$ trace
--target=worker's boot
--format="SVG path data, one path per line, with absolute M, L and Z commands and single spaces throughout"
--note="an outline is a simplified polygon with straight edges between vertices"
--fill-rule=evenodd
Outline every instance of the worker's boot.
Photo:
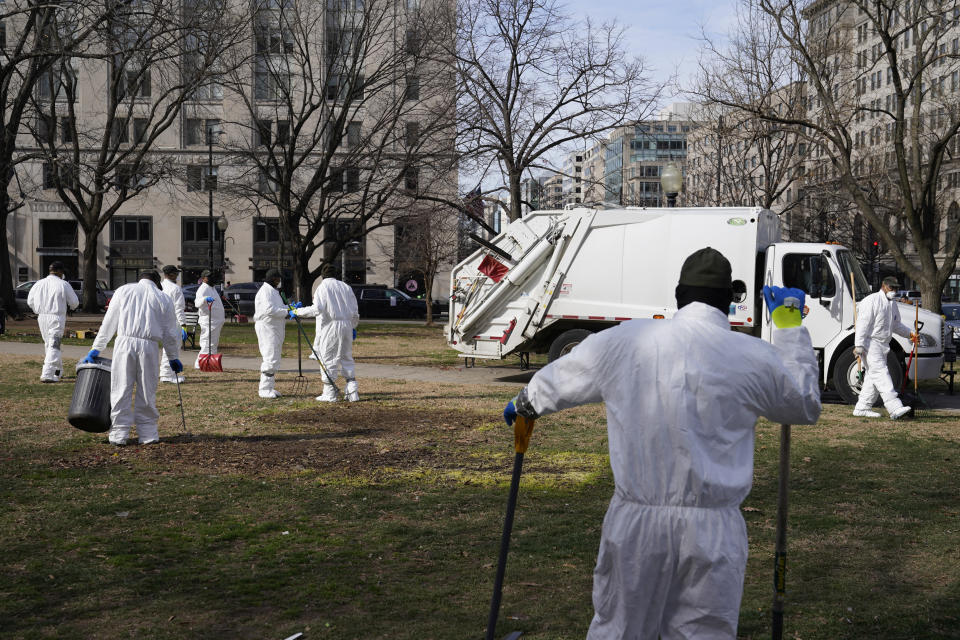
M 131 427 L 129 426 L 112 426 L 108 434 L 109 443 L 114 445 L 121 446 L 126 445 Z
M 358 385 L 355 379 L 348 379 L 346 383 L 345 390 L 345 398 L 351 402 L 355 402 L 359 400 Z
M 322 395 L 316 397 L 315 400 L 321 402 L 337 402 L 337 394 L 336 390 L 334 386 L 329 384 L 324 384 L 323 389 Z
M 274 389 L 275 381 L 275 373 L 271 372 L 261 372 L 261 375 L 259 387 L 259 397 L 269 399 L 280 397 L 280 394 Z
M 911 409 L 911 407 L 903 405 L 901 401 L 898 397 L 895 397 L 883 403 L 889 414 L 890 418 L 895 420 L 900 418 L 909 413 Z

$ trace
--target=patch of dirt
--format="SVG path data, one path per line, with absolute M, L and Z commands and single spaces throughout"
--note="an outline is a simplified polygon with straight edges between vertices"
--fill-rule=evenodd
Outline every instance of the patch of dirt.
M 385 407 L 371 403 L 358 403 L 261 416 L 258 422 L 266 433 L 246 435 L 217 435 L 208 428 L 189 436 L 162 437 L 160 445 L 115 447 L 105 443 L 101 446 L 87 447 L 68 457 L 57 456 L 49 462 L 59 468 L 87 468 L 129 464 L 156 466 L 161 475 L 178 473 L 186 468 L 203 473 L 272 476 L 311 472 L 351 475 L 374 474 L 389 469 L 398 470 L 423 469 L 450 470 L 495 468 L 490 461 L 476 461 L 465 452 L 486 439 L 486 434 L 477 430 L 490 416 L 460 412 Z

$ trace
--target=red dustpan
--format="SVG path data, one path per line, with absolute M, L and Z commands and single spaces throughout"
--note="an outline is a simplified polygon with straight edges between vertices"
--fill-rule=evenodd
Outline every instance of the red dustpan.
M 211 353 L 199 354 L 199 370 L 206 372 L 223 372 L 222 363 L 222 354 L 219 353 L 215 354 L 212 353 L 212 303 L 208 303 L 208 343 Z

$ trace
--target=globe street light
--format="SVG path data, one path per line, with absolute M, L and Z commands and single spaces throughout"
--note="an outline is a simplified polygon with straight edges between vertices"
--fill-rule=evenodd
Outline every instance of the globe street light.
M 225 285 L 225 247 L 226 233 L 229 223 L 222 212 L 220 217 L 216 220 L 217 229 L 221 232 L 221 279 Z
M 673 163 L 669 163 L 662 170 L 660 179 L 661 187 L 667 198 L 667 207 L 674 207 L 676 204 L 676 199 L 678 194 L 682 188 L 683 178 L 682 173 L 678 167 Z
M 341 250 L 341 281 L 344 282 L 346 281 L 346 271 L 345 266 L 347 249 L 354 251 L 360 248 L 361 243 L 355 240 L 353 240 L 346 243 L 345 247 Z

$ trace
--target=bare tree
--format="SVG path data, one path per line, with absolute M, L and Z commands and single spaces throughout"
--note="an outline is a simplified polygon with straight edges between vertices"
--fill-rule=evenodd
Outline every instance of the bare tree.
M 714 70 L 708 99 L 774 124 L 800 128 L 808 145 L 805 183 L 841 193 L 857 210 L 902 271 L 919 284 L 925 306 L 935 311 L 940 309 L 940 292 L 956 267 L 960 243 L 960 234 L 949 233 L 949 203 L 956 198 L 956 189 L 940 189 L 943 166 L 957 158 L 960 103 L 956 98 L 960 57 L 955 44 L 960 33 L 956 2 L 879 2 L 864 0 L 810 3 L 797 0 L 742 0 L 743 15 L 738 32 L 742 42 L 752 42 L 751 33 L 776 34 L 756 47 L 740 45 L 739 51 L 714 49 L 721 62 Z M 761 77 L 765 86 L 782 86 L 799 79 L 806 83 L 806 110 L 781 114 L 765 109 L 752 92 L 745 95 L 740 87 L 747 86 L 762 94 Z
M 624 30 L 614 23 L 597 26 L 590 20 L 574 21 L 555 0 L 463 0 L 458 3 L 455 57 L 459 81 L 458 138 L 464 168 L 485 175 L 495 168 L 501 182 L 486 193 L 505 192 L 510 203 L 499 202 L 514 220 L 521 216 L 521 180 L 533 169 L 553 170 L 547 159 L 566 144 L 600 136 L 629 121 L 642 119 L 652 110 L 662 91 L 640 59 L 630 58 L 624 50 Z
M 234 124 L 249 135 L 226 144 L 239 173 L 228 187 L 241 200 L 259 199 L 274 207 L 293 248 L 294 276 L 301 296 L 307 296 L 324 262 L 335 262 L 346 245 L 404 215 L 421 196 L 448 191 L 456 193 L 452 119 L 454 83 L 448 67 L 441 63 L 444 18 L 441 3 L 397 3 L 390 0 L 338 3 L 292 0 L 282 3 L 257 2 L 254 9 L 254 56 L 231 76 L 230 85 L 237 99 L 245 105 L 244 120 Z M 324 250 L 321 263 L 311 268 L 310 261 L 319 250 Z
M 465 216 L 458 216 L 456 212 L 441 204 L 421 202 L 412 208 L 403 216 L 395 221 L 395 268 L 398 273 L 418 274 L 423 280 L 426 304 L 426 325 L 434 326 L 433 307 L 433 286 L 437 275 L 443 268 L 452 266 L 459 258 L 461 234 L 461 220 L 471 220 Z M 384 250 L 389 248 L 384 244 Z
M 118 3 L 107 1 L 103 8 L 110 9 L 107 19 L 98 22 L 83 47 L 75 47 L 57 60 L 33 96 L 37 119 L 29 124 L 43 163 L 43 186 L 54 190 L 80 224 L 85 240 L 83 251 L 83 309 L 96 311 L 97 239 L 110 220 L 124 205 L 152 188 L 169 187 L 181 168 L 172 154 L 156 151 L 161 136 L 178 123 L 184 102 L 207 96 L 222 70 L 223 53 L 235 44 L 245 28 L 221 0 L 142 0 Z M 103 109 L 78 115 L 78 75 L 105 75 L 107 83 L 96 90 Z M 79 29 L 90 16 L 80 15 L 74 17 Z
M 34 161 L 38 154 L 22 152 L 23 142 L 18 135 L 33 116 L 33 97 L 35 92 L 51 81 L 50 69 L 63 54 L 79 46 L 97 24 L 97 18 L 84 29 L 74 28 L 70 16 L 83 13 L 86 3 L 76 3 L 66 0 L 56 3 L 39 2 L 31 0 L 16 0 L 0 5 L 0 25 L 6 45 L 0 48 L 0 171 L 0 235 L 0 298 L 5 309 L 15 316 L 19 315 L 15 301 L 9 244 L 7 238 L 7 223 L 9 215 L 24 205 L 29 191 L 30 182 L 25 175 L 22 179 L 17 170 L 20 165 Z M 11 188 L 15 182 L 17 187 L 16 195 L 11 195 Z M 105 19 L 105 13 L 99 15 L 99 20 Z

